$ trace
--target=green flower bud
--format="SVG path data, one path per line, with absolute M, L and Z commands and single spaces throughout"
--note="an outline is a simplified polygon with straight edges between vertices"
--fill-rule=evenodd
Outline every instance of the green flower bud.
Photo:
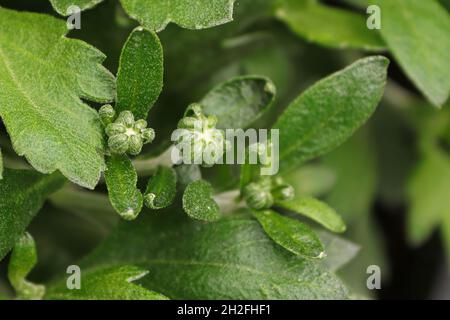
M 246 202 L 249 207 L 258 210 L 267 209 L 274 205 L 274 200 L 270 190 L 268 190 L 263 186 L 257 183 L 251 183 L 245 187 L 243 192 L 244 198 Z
M 120 113 L 116 121 L 116 123 L 120 123 L 130 128 L 133 127 L 135 122 L 133 113 L 130 111 L 124 111 Z
M 99 113 L 99 115 L 100 119 L 104 126 L 106 126 L 114 121 L 114 119 L 116 115 L 116 113 L 112 106 L 108 104 L 101 107 L 98 113 Z
M 134 128 L 139 131 L 140 131 L 146 128 L 147 126 L 148 125 L 146 120 L 142 119 L 135 121 Z
M 295 191 L 293 187 L 285 182 L 281 177 L 277 177 L 272 180 L 272 190 L 271 190 L 275 200 L 291 200 L 293 199 L 295 195 Z
M 132 155 L 138 155 L 141 151 L 143 146 L 143 142 L 141 136 L 139 135 L 130 135 L 129 138 L 128 153 Z
M 141 131 L 141 136 L 144 144 L 147 144 L 152 142 L 155 138 L 155 131 L 151 128 L 146 128 Z
M 289 185 L 285 185 L 277 188 L 272 191 L 273 197 L 277 200 L 281 200 L 288 201 L 293 199 L 295 195 L 295 192 L 293 187 Z
M 108 125 L 105 130 L 106 134 L 110 137 L 118 134 L 122 134 L 126 132 L 126 127 L 122 124 L 116 123 L 112 123 Z
M 108 140 L 108 145 L 112 153 L 121 154 L 125 154 L 127 151 L 129 147 L 129 137 L 125 134 L 116 134 L 118 135 L 111 136 Z

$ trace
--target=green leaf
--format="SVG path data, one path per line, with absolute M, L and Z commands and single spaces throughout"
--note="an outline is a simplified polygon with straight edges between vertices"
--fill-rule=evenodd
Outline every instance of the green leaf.
M 37 285 L 26 280 L 27 276 L 37 263 L 37 254 L 34 240 L 30 234 L 25 233 L 18 239 L 12 252 L 8 267 L 8 278 L 16 292 L 18 298 L 21 299 L 34 299 L 32 300 L 41 299 L 45 293 L 45 287 L 41 285 Z
M 304 166 L 303 166 L 296 170 L 282 176 L 286 183 L 290 184 L 294 189 L 296 195 L 307 195 L 316 197 L 324 194 L 330 191 L 336 182 L 336 177 L 334 172 L 329 168 L 321 164 L 309 164 Z
M 450 199 L 448 195 L 450 188 L 450 158 L 440 150 L 436 149 L 430 151 L 420 163 L 414 172 L 408 184 L 407 192 L 410 205 L 408 220 L 408 232 L 410 242 L 415 245 L 419 245 L 427 239 L 443 220 L 448 215 L 450 215 Z
M 319 156 L 334 149 L 350 137 L 356 129 L 363 125 L 374 111 L 383 94 L 387 75 L 387 69 L 389 62 L 385 57 L 376 56 L 359 60 L 345 69 L 318 82 L 294 101 L 280 117 L 273 128 L 280 130 L 280 170 L 285 172 L 294 169 L 304 162 Z
M 338 215 L 334 209 L 330 207 L 325 203 L 321 201 L 311 197 L 298 197 L 290 201 L 280 201 L 276 202 L 276 205 L 288 210 L 305 216 L 315 221 L 323 226 L 333 232 L 341 233 L 345 231 L 346 227 L 345 223 L 342 218 Z
M 271 239 L 284 248 L 297 255 L 307 258 L 320 258 L 324 257 L 324 248 L 317 235 L 306 225 L 296 220 L 281 215 L 271 210 L 258 211 L 254 210 L 253 214 L 257 219 L 265 231 Z
M 338 279 L 321 267 L 318 262 L 306 260 L 291 253 L 280 247 L 267 237 L 257 221 L 246 216 L 238 215 L 207 224 L 188 219 L 184 215 L 172 211 L 159 215 L 144 215 L 133 224 L 122 224 L 85 262 L 86 267 L 132 264 L 139 265 L 149 271 L 148 275 L 142 279 L 143 286 L 159 292 L 172 299 L 345 299 L 348 294 Z
M 323 231 L 319 231 L 318 235 L 325 248 L 326 252 L 326 260 L 325 258 L 324 263 L 329 270 L 334 272 L 340 269 L 349 262 L 357 255 L 361 248 L 354 243 L 345 239 Z
M 354 222 L 358 223 L 369 213 L 375 199 L 377 180 L 377 162 L 374 143 L 369 131 L 365 127 L 340 147 L 324 157 L 324 164 L 335 172 L 336 179 L 336 183 L 331 191 L 326 197 L 326 201 L 342 215 L 347 223 L 350 224 Z
M 43 175 L 33 171 L 5 169 L 3 180 L 0 181 L 0 259 L 1 261 L 4 257 L 13 246 L 16 241 L 24 232 L 31 220 L 40 209 L 48 196 L 63 186 L 65 180 L 60 174 Z
M 309 41 L 329 47 L 346 49 L 347 48 L 368 50 L 369 51 L 379 51 L 384 50 L 385 46 L 377 31 L 368 29 L 366 23 L 366 17 L 350 11 L 325 5 L 315 0 L 282 0 L 276 12 L 276 16 L 287 24 L 295 33 Z
M 396 1 L 386 0 L 375 0 L 376 4 L 380 5 L 382 12 L 382 25 L 381 34 L 390 49 L 404 70 L 414 83 L 433 104 L 439 107 L 443 105 L 450 95 L 450 66 L 449 62 L 450 42 L 450 17 L 447 11 L 435 0 L 400 0 Z
M 171 205 L 175 199 L 177 188 L 177 176 L 175 170 L 172 168 L 161 166 L 159 166 L 155 174 L 149 181 L 144 196 L 145 205 L 149 208 L 154 209 L 160 209 L 165 208 Z
M 148 112 L 158 98 L 162 90 L 163 84 L 163 50 L 158 37 L 155 33 L 139 27 L 132 32 L 125 45 L 122 51 L 117 78 L 117 98 L 116 111 L 119 112 L 126 110 L 132 111 L 136 119 L 147 119 Z
M 60 15 L 67 16 L 67 10 L 69 7 L 74 5 L 79 7 L 82 10 L 89 9 L 95 6 L 103 1 L 104 0 L 50 0 L 51 3 L 53 7 Z
M 65 282 L 61 282 L 56 286 L 49 289 L 46 299 L 67 300 L 166 300 L 167 298 L 162 295 L 146 289 L 134 282 L 144 277 L 149 272 L 139 267 L 126 265 L 124 266 L 118 266 L 94 270 L 89 270 L 83 273 L 82 284 L 80 290 L 72 290 L 68 289 Z
M 101 64 L 105 56 L 96 49 L 81 41 L 64 37 L 67 31 L 65 22 L 46 15 L 21 12 L 0 8 L 0 88 L 0 114 L 11 137 L 14 149 L 20 155 L 24 155 L 33 167 L 43 173 L 50 173 L 59 170 L 73 182 L 88 188 L 94 188 L 97 183 L 104 168 L 103 133 L 97 112 L 82 102 L 80 98 L 101 102 L 114 100 L 114 78 Z
M 207 181 L 203 180 L 198 180 L 190 183 L 187 187 L 183 195 L 182 201 L 184 210 L 191 218 L 199 220 L 208 221 L 213 221 L 218 220 L 220 216 L 219 207 L 212 197 L 212 186 Z
M 126 155 L 112 155 L 106 159 L 107 169 L 105 172 L 105 179 L 108 190 L 109 198 L 112 205 L 119 215 L 126 220 L 134 220 L 138 215 L 142 209 L 143 203 L 143 197 L 141 192 L 136 186 L 138 177 L 131 161 Z
M 121 0 L 122 6 L 129 15 L 140 22 L 145 27 L 158 32 L 164 29 L 171 21 L 184 28 L 193 29 L 201 29 L 208 28 L 227 23 L 231 21 L 233 17 L 233 5 L 236 0 L 198 0 L 194 1 L 180 0 Z
M 220 84 L 213 89 L 204 97 L 200 103 L 203 107 L 203 112 L 207 115 L 213 115 L 217 116 L 218 120 L 217 128 L 222 129 L 240 128 L 243 129 L 247 128 L 259 118 L 272 104 L 274 100 L 276 92 L 275 86 L 272 81 L 266 78 L 258 76 L 244 76 L 237 77 Z

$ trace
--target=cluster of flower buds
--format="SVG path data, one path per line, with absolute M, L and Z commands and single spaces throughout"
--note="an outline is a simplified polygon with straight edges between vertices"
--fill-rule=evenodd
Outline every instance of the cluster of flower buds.
M 260 210 L 267 209 L 273 206 L 277 201 L 281 201 L 292 200 L 294 196 L 294 191 L 293 187 L 285 182 L 281 177 L 276 177 L 274 178 L 266 176 L 261 178 L 257 181 L 251 183 L 246 186 L 243 191 L 243 196 L 248 206 L 253 209 Z
M 179 121 L 178 127 L 173 138 L 176 147 L 179 151 L 184 163 L 198 164 L 207 167 L 213 166 L 224 154 L 227 148 L 228 144 L 224 136 L 224 132 L 216 128 L 217 122 L 217 117 L 213 116 L 205 116 L 202 112 L 202 107 L 198 104 L 193 104 L 189 106 L 186 116 Z
M 129 111 L 122 111 L 115 120 L 116 114 L 111 105 L 105 105 L 98 111 L 102 122 L 105 126 L 105 131 L 108 137 L 108 146 L 111 153 L 118 154 L 123 154 L 127 153 L 131 155 L 138 155 L 141 151 L 144 144 L 151 143 L 155 137 L 155 133 L 153 129 L 147 127 L 147 121 L 142 119 L 135 121 L 133 113 Z

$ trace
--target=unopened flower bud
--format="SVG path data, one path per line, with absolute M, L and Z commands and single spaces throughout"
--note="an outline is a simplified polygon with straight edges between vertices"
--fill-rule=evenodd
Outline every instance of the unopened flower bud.
M 108 125 L 105 130 L 106 134 L 110 137 L 118 134 L 122 134 L 126 132 L 126 127 L 122 124 L 116 123 L 112 123 Z
M 114 121 L 114 119 L 116 115 L 116 113 L 112 106 L 108 104 L 101 107 L 99 111 L 98 111 L 100 119 L 104 126 L 106 126 Z
M 133 113 L 130 111 L 129 111 L 125 110 L 127 111 L 122 111 L 119 115 L 116 121 L 116 123 L 120 123 L 130 128 L 133 127 L 135 122 Z
M 141 131 L 141 136 L 143 140 L 143 143 L 146 144 L 151 143 L 155 138 L 155 131 L 151 128 L 146 128 Z
M 137 155 L 142 151 L 143 143 L 142 139 L 140 135 L 131 135 L 130 137 L 129 135 L 129 140 L 128 153 L 132 155 Z
M 127 152 L 129 145 L 129 139 L 127 135 L 125 134 L 118 134 L 111 136 L 108 140 L 108 145 L 112 153 L 119 154 L 123 154 Z
M 146 120 L 142 119 L 135 121 L 134 127 L 135 129 L 140 131 L 146 128 L 147 126 L 148 125 Z
M 267 209 L 273 206 L 274 202 L 273 197 L 269 190 L 268 190 L 257 183 L 251 183 L 245 187 L 243 194 L 247 204 L 250 208 L 258 210 Z

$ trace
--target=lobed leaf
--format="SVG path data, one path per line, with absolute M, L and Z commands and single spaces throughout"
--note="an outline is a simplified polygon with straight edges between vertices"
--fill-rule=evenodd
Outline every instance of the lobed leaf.
M 350 11 L 325 5 L 316 0 L 281 0 L 276 12 L 276 16 L 283 21 L 298 35 L 309 41 L 322 45 L 335 48 L 345 48 L 360 49 L 370 51 L 379 51 L 384 50 L 385 46 L 377 30 L 371 30 L 366 27 L 366 17 Z
M 21 299 L 41 299 L 45 293 L 45 286 L 35 284 L 26 280 L 26 278 L 32 269 L 34 268 L 38 261 L 35 243 L 33 237 L 28 233 L 24 233 L 17 241 L 12 252 L 8 267 L 8 277 L 11 284 L 15 290 L 18 298 Z
M 5 169 L 4 173 L 4 177 L 0 182 L 0 260 L 2 260 L 15 243 L 24 232 L 28 225 L 36 214 L 41 208 L 46 198 L 51 194 L 63 186 L 65 180 L 60 174 L 43 175 L 33 171 Z
M 200 103 L 203 107 L 203 112 L 207 115 L 215 115 L 218 119 L 217 128 L 222 129 L 243 129 L 247 128 L 259 118 L 273 103 L 276 92 L 275 86 L 271 80 L 260 76 L 242 76 L 230 80 L 220 84 L 213 89 L 204 97 Z
M 338 215 L 334 209 L 330 207 L 325 203 L 317 199 L 310 197 L 305 196 L 301 196 L 289 201 L 280 201 L 276 202 L 276 205 L 288 210 L 305 216 L 315 221 L 323 226 L 333 232 L 341 233 L 345 231 L 346 227 L 345 223 L 342 218 Z
M 365 123 L 375 110 L 383 94 L 387 75 L 388 59 L 380 56 L 376 56 L 359 60 L 345 69 L 330 76 L 318 82 L 296 99 L 280 117 L 274 125 L 274 129 L 280 129 L 280 171 L 285 172 L 294 169 L 306 161 L 312 159 L 332 150 L 341 144 L 353 134 L 355 130 Z
M 134 223 L 121 225 L 83 264 L 89 269 L 97 266 L 110 267 L 126 264 L 140 265 L 150 272 L 141 282 L 143 286 L 159 292 L 172 299 L 343 299 L 347 298 L 347 292 L 337 277 L 325 270 L 318 262 L 303 259 L 280 247 L 267 237 L 257 221 L 246 216 L 237 215 L 207 224 L 197 222 L 173 211 L 158 215 L 144 215 Z
M 258 211 L 254 210 L 253 214 L 271 239 L 284 248 L 297 255 L 307 258 L 320 258 L 324 257 L 324 248 L 317 235 L 306 225 L 296 220 L 281 215 L 271 210 Z
M 172 168 L 160 166 L 157 170 L 154 176 L 149 180 L 144 196 L 145 205 L 151 209 L 162 209 L 167 207 L 171 205 L 175 198 L 177 190 L 177 176 L 175 170 Z
M 207 181 L 203 180 L 197 180 L 192 182 L 187 186 L 182 198 L 183 206 L 184 210 L 191 218 L 199 220 L 208 221 L 213 221 L 218 220 L 220 216 L 219 207 L 212 197 L 212 193 L 213 191 L 211 185 Z
M 106 158 L 107 168 L 105 172 L 105 179 L 111 204 L 121 217 L 127 220 L 134 220 L 138 215 L 142 209 L 143 203 L 143 197 L 141 192 L 136 186 L 138 177 L 135 169 L 130 159 L 125 155 L 113 155 Z
M 148 112 L 158 98 L 162 90 L 163 84 L 163 50 L 158 37 L 154 32 L 138 27 L 130 35 L 122 51 L 117 78 L 117 96 L 116 111 L 119 113 L 126 110 L 132 111 L 136 119 L 147 119 Z
M 171 21 L 184 28 L 193 29 L 201 29 L 208 28 L 223 24 L 232 21 L 233 15 L 233 5 L 236 0 L 198 0 L 194 1 L 184 0 L 121 0 L 122 5 L 126 12 L 133 18 L 139 21 L 144 27 L 158 32 L 164 29 Z
M 73 182 L 88 188 L 94 188 L 105 166 L 104 161 L 103 131 L 96 111 L 82 102 L 80 98 L 101 102 L 114 100 L 114 77 L 101 64 L 105 57 L 101 52 L 81 41 L 64 37 L 67 31 L 65 22 L 46 15 L 16 11 L 0 8 L 0 88 L 0 114 L 11 138 L 14 149 L 20 155 L 24 155 L 33 167 L 43 173 L 50 173 L 59 170 Z
M 146 289 L 134 282 L 144 277 L 149 272 L 144 269 L 134 266 L 125 265 L 107 268 L 103 268 L 96 270 L 88 270 L 83 273 L 83 280 L 80 290 L 69 290 L 65 282 L 61 282 L 51 288 L 46 296 L 46 299 L 57 300 L 166 300 L 167 298 L 162 295 Z
M 427 98 L 436 106 L 441 107 L 448 98 L 450 93 L 450 66 L 448 62 L 450 49 L 450 15 L 436 0 L 400 0 L 396 1 L 386 0 L 371 0 L 382 8 L 382 23 L 381 34 L 393 54 L 406 73 Z

